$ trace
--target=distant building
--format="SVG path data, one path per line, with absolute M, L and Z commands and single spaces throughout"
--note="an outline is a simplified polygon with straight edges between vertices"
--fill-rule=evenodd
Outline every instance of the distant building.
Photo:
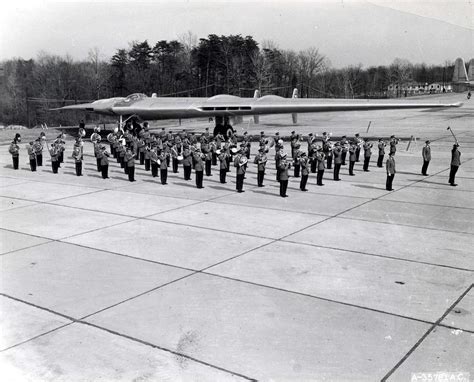
M 387 89 L 387 93 L 388 97 L 405 97 L 417 95 L 427 94 L 431 94 L 447 92 L 452 92 L 452 84 L 447 84 L 433 83 L 431 84 L 425 83 L 407 82 L 409 83 L 397 84 L 390 84 Z

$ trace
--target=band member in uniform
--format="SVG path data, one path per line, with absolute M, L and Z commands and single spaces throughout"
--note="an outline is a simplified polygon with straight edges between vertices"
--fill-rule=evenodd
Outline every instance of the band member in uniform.
M 245 148 L 242 148 L 239 153 L 240 154 L 237 154 L 234 161 L 234 165 L 236 168 L 236 190 L 240 193 L 244 192 L 243 189 L 244 180 L 246 169 L 246 165 L 248 160 L 245 154 L 244 149 Z
M 53 142 L 49 150 L 51 158 L 52 170 L 53 173 L 56 174 L 58 173 L 59 163 L 59 152 L 57 147 L 57 143 L 55 143 Z
M 82 155 L 80 142 L 78 137 L 75 142 L 75 143 L 73 147 L 72 157 L 74 158 L 75 162 L 75 167 L 76 175 L 78 176 L 82 176 Z
M 106 151 L 106 147 L 102 145 L 101 150 L 102 150 L 101 167 L 102 178 L 104 179 L 108 179 L 109 158 L 110 154 Z
M 148 148 L 145 150 L 150 150 L 149 155 L 151 167 L 151 171 L 152 177 L 157 177 L 158 175 L 159 161 L 159 157 L 157 151 L 157 147 L 155 146 L 152 148 Z
M 355 161 L 358 162 L 359 162 L 360 152 L 363 145 L 363 140 L 360 138 L 359 133 L 356 133 L 355 136 L 356 151 L 355 152 Z
M 216 141 L 214 138 L 212 138 L 209 144 L 211 153 L 211 165 L 213 166 L 217 165 L 217 156 L 216 152 L 217 148 Z
M 363 169 L 365 172 L 369 172 L 369 166 L 371 154 L 371 150 L 373 146 L 372 142 L 371 144 L 368 139 L 365 139 L 364 148 L 364 162 Z
M 390 138 L 390 154 L 391 152 L 392 156 L 395 156 L 396 150 L 396 145 L 397 145 L 399 141 L 396 137 L 395 139 L 395 135 L 392 135 Z
M 280 163 L 282 156 L 283 152 L 282 143 L 279 143 L 275 144 L 275 158 L 276 176 L 276 180 L 279 181 L 280 181 L 280 174 L 281 170 L 280 167 Z M 281 140 L 278 142 L 282 142 Z
M 294 176 L 295 178 L 299 178 L 300 176 L 300 158 L 302 153 L 303 152 L 299 150 L 300 146 L 300 144 L 296 144 L 294 148 L 294 150 L 292 150 L 293 154 L 292 159 L 293 159 L 294 169 Z
M 204 139 L 204 140 L 201 144 L 201 150 L 204 156 L 205 160 L 205 172 L 206 176 L 210 176 L 212 175 L 211 171 L 212 161 L 212 153 L 210 150 L 210 146 L 206 139 Z
M 96 151 L 97 172 L 101 172 L 101 166 L 103 154 L 103 150 L 102 149 L 103 145 L 100 143 L 98 141 L 95 145 L 96 147 L 95 149 Z
M 110 154 L 113 156 L 115 156 L 114 149 L 115 151 L 114 145 L 115 139 L 116 141 L 116 136 L 114 132 L 110 132 L 107 136 L 107 141 L 109 142 Z
M 20 148 L 18 144 L 19 143 L 21 142 L 21 137 L 19 133 L 16 133 L 14 138 L 9 148 L 9 153 L 12 155 L 13 169 L 17 170 L 19 167 L 19 152 Z
M 174 143 L 170 148 L 170 153 L 172 164 L 172 169 L 173 173 L 179 173 L 178 166 L 179 164 L 178 159 L 178 155 L 179 155 L 176 143 Z
M 318 147 L 316 156 L 317 162 L 317 184 L 318 186 L 322 186 L 324 185 L 322 182 L 323 177 L 325 169 L 325 155 L 322 148 Z
M 139 163 L 140 165 L 144 165 L 145 158 L 146 144 L 142 133 L 142 137 L 140 137 L 137 143 L 137 145 L 139 156 Z
M 45 133 L 43 132 L 41 132 L 40 137 L 35 140 L 34 147 L 36 153 L 36 157 L 37 165 L 38 167 L 43 165 L 43 142 L 45 139 Z
M 431 153 L 430 142 L 428 139 L 425 143 L 425 145 L 422 150 L 423 164 L 421 173 L 426 176 L 428 175 L 427 172 L 428 167 L 431 159 Z
M 191 180 L 192 162 L 193 162 L 192 157 L 192 153 L 189 147 L 186 145 L 183 150 L 183 163 L 184 180 Z
M 290 141 L 291 153 L 291 157 L 294 161 L 296 151 L 297 149 L 296 145 L 298 144 L 298 137 L 294 131 L 291 132 Z
M 300 190 L 303 191 L 307 191 L 306 186 L 309 175 L 309 160 L 305 152 L 302 152 L 299 161 L 299 163 L 301 167 L 301 173 Z
M 150 171 L 151 160 L 150 159 L 150 150 L 145 150 L 144 155 L 145 172 L 146 171 Z
M 451 186 L 458 186 L 455 182 L 455 176 L 458 169 L 461 164 L 460 159 L 461 153 L 458 148 L 459 144 L 455 143 L 453 146 L 451 154 L 452 154 L 451 159 L 451 165 L 449 178 L 449 182 Z
M 334 160 L 334 166 L 333 179 L 336 181 L 340 181 L 339 175 L 341 164 L 342 166 L 342 150 L 340 142 L 336 142 L 335 146 L 333 150 Z
M 228 169 L 228 157 L 229 155 L 226 150 L 222 149 L 223 150 L 219 151 L 218 150 L 219 154 L 218 158 L 220 162 L 220 183 L 225 184 L 226 182 L 226 176 Z
M 386 190 L 390 191 L 394 191 L 392 186 L 394 177 L 396 172 L 394 154 L 393 155 L 391 151 L 387 160 L 386 163 L 387 178 L 386 185 Z
M 200 149 L 196 149 L 194 154 L 195 164 L 195 171 L 196 185 L 198 189 L 200 189 L 204 188 L 203 185 L 203 181 L 204 165 L 203 161 L 204 157 L 202 154 Z
M 348 149 L 348 141 L 346 137 L 347 136 L 342 136 L 341 141 L 340 140 L 342 152 L 341 157 L 342 161 L 341 165 L 346 165 L 346 157 Z
M 354 176 L 353 170 L 354 168 L 355 163 L 357 160 L 357 150 L 358 146 L 356 141 L 352 141 L 350 146 L 349 149 L 349 174 L 350 176 Z
M 100 128 L 101 127 L 97 126 L 93 128 L 95 129 L 91 135 L 90 140 L 94 145 L 94 148 L 96 143 L 101 141 L 101 138 L 99 132 L 100 132 Z
M 250 160 L 251 148 L 251 143 L 250 138 L 247 131 L 245 131 L 243 135 L 243 143 L 245 146 L 245 154 L 248 160 L 249 158 Z
M 329 140 L 325 140 L 327 141 L 323 141 L 323 152 L 324 152 L 327 163 L 327 169 L 332 169 L 333 152 L 333 148 L 331 142 L 330 144 Z
M 260 147 L 259 152 L 256 156 L 254 162 L 257 166 L 257 183 L 258 187 L 264 187 L 263 183 L 265 172 L 265 170 L 267 159 L 265 152 L 265 147 Z
M 383 160 L 385 152 L 385 148 L 386 144 L 382 138 L 379 138 L 378 148 L 379 152 L 378 157 L 377 166 L 381 168 L 382 166 L 383 168 Z
M 126 151 L 125 159 L 128 177 L 128 178 L 130 182 L 134 182 L 135 181 L 134 177 L 135 169 L 135 155 L 132 151 L 131 148 L 127 148 Z
M 288 181 L 289 177 L 288 170 L 291 166 L 291 165 L 292 164 L 287 161 L 287 154 L 283 153 L 279 162 L 280 181 L 280 196 L 283 197 L 289 197 L 286 193 L 288 185 Z
M 167 180 L 168 170 L 167 160 L 170 156 L 170 153 L 165 151 L 166 150 L 162 150 L 159 156 L 160 165 L 160 172 L 161 182 L 162 186 L 167 184 Z
M 36 160 L 36 152 L 34 148 L 34 143 L 32 140 L 29 144 L 29 147 L 28 145 L 27 150 L 29 157 L 30 168 L 32 172 L 35 172 L 36 170 L 37 165 Z

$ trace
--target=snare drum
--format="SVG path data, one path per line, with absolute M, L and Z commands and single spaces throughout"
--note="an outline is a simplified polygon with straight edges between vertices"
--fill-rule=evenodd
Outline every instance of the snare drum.
M 234 155 L 238 153 L 239 150 L 236 148 L 231 148 L 231 150 L 230 150 L 233 155 L 234 153 Z
M 182 155 L 178 155 L 177 157 L 178 163 L 180 163 L 181 164 L 184 158 Z

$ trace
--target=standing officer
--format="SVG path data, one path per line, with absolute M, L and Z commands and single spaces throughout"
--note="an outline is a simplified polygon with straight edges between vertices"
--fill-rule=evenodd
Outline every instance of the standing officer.
M 299 160 L 299 164 L 301 167 L 301 173 L 300 190 L 303 191 L 307 191 L 306 186 L 308 180 L 309 174 L 309 160 L 305 152 L 302 152 Z
M 371 150 L 373 146 L 373 144 L 369 142 L 369 141 L 366 137 L 365 142 L 363 148 L 364 146 L 364 162 L 363 169 L 365 172 L 369 172 L 369 166 L 371 154 Z
M 322 186 L 324 185 L 322 182 L 323 177 L 325 168 L 325 155 L 322 148 L 318 146 L 317 151 L 316 157 L 317 163 L 317 184 L 318 186 Z
M 282 158 L 283 150 L 283 148 L 279 143 L 277 148 L 277 144 L 275 144 L 275 158 L 276 176 L 276 180 L 279 181 L 280 181 L 280 170 L 281 172 L 280 166 L 280 162 Z
M 106 147 L 101 144 L 101 143 L 98 142 L 95 144 L 96 148 L 96 153 L 97 171 L 100 172 L 101 172 L 101 165 L 102 161 L 103 153 L 102 147 Z
M 205 160 L 205 172 L 206 176 L 210 176 L 212 175 L 211 171 L 212 165 L 212 154 L 209 143 L 208 143 L 206 138 L 201 144 L 201 150 Z
M 399 140 L 396 137 L 395 139 L 395 135 L 392 135 L 390 138 L 390 154 L 392 154 L 392 156 L 395 156 L 396 150 L 396 145 L 397 145 Z
M 267 158 L 265 154 L 265 149 L 264 147 L 260 147 L 259 151 L 255 158 L 254 163 L 257 164 L 257 183 L 258 187 L 264 187 L 263 183 Z
M 383 168 L 383 160 L 385 152 L 385 148 L 386 144 L 382 138 L 379 138 L 378 149 L 379 152 L 378 157 L 377 166 L 381 168 L 382 166 Z
M 333 150 L 334 160 L 334 164 L 333 179 L 336 181 L 340 181 L 339 174 L 341 165 L 342 165 L 342 152 L 341 143 L 337 141 Z
M 425 143 L 425 145 L 422 150 L 423 164 L 421 173 L 426 176 L 428 175 L 427 172 L 428 166 L 431 159 L 431 153 L 430 142 L 428 139 Z
M 196 185 L 198 189 L 200 189 L 204 188 L 203 185 L 203 177 L 204 169 L 203 156 L 200 149 L 198 149 L 200 148 L 196 149 L 194 155 L 195 169 Z
M 76 138 L 75 145 L 74 143 L 72 157 L 74 158 L 75 162 L 75 167 L 76 175 L 78 176 L 82 176 L 82 155 L 80 142 L 80 138 Z
M 170 148 L 171 159 L 172 163 L 172 169 L 173 173 L 179 173 L 178 166 L 179 165 L 178 158 L 179 152 L 178 154 L 178 149 L 176 143 L 174 143 Z
M 13 165 L 13 169 L 17 170 L 19 167 L 19 152 L 20 148 L 18 144 L 20 141 L 21 143 L 21 137 L 19 133 L 16 133 L 14 138 L 9 148 L 9 152 L 12 156 Z
M 166 150 L 162 150 L 159 156 L 160 168 L 161 185 L 166 185 L 167 183 L 168 167 L 167 160 L 169 158 L 170 154 L 171 153 L 164 151 Z
M 34 148 L 34 143 L 32 140 L 29 144 L 28 148 L 27 146 L 27 151 L 29 156 L 29 160 L 31 171 L 34 172 L 36 171 L 37 164 L 36 159 L 36 152 Z
M 391 191 L 393 191 L 392 185 L 396 170 L 395 168 L 395 164 L 394 153 L 393 155 L 391 151 L 387 160 L 386 163 L 387 178 L 386 185 L 386 190 Z
M 357 152 L 358 146 L 357 141 L 352 141 L 349 150 L 349 174 L 350 176 L 354 176 L 353 170 L 354 168 L 355 163 L 357 160 Z
M 454 143 L 452 151 L 451 166 L 449 178 L 449 182 L 451 186 L 458 186 L 455 182 L 455 176 L 458 169 L 461 164 L 460 159 L 461 153 L 458 148 L 460 144 Z
M 104 179 L 108 179 L 109 158 L 110 154 L 106 151 L 106 147 L 102 145 L 101 150 L 102 150 L 101 167 L 102 178 Z
M 283 153 L 279 162 L 280 184 L 280 196 L 283 197 L 289 197 L 286 193 L 288 185 L 288 178 L 289 180 L 288 169 L 292 166 L 290 165 L 292 164 L 287 161 L 287 154 Z

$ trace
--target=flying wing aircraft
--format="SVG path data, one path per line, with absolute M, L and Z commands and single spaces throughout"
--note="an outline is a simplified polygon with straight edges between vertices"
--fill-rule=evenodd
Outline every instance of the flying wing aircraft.
M 459 107 L 461 103 L 448 104 L 438 103 L 425 103 L 394 100 L 372 100 L 297 98 L 295 91 L 292 98 L 285 98 L 274 95 L 250 98 L 243 98 L 231 95 L 217 95 L 209 98 L 195 97 L 150 97 L 141 93 L 132 94 L 126 97 L 119 97 L 99 100 L 89 103 L 65 106 L 54 110 L 76 110 L 120 117 L 119 118 L 135 116 L 144 120 L 175 119 L 210 117 L 215 119 L 214 135 L 220 132 L 226 135 L 232 130 L 229 118 L 247 115 L 254 116 L 272 114 L 292 114 L 295 123 L 297 113 L 309 113 L 335 111 L 348 111 L 394 109 Z

